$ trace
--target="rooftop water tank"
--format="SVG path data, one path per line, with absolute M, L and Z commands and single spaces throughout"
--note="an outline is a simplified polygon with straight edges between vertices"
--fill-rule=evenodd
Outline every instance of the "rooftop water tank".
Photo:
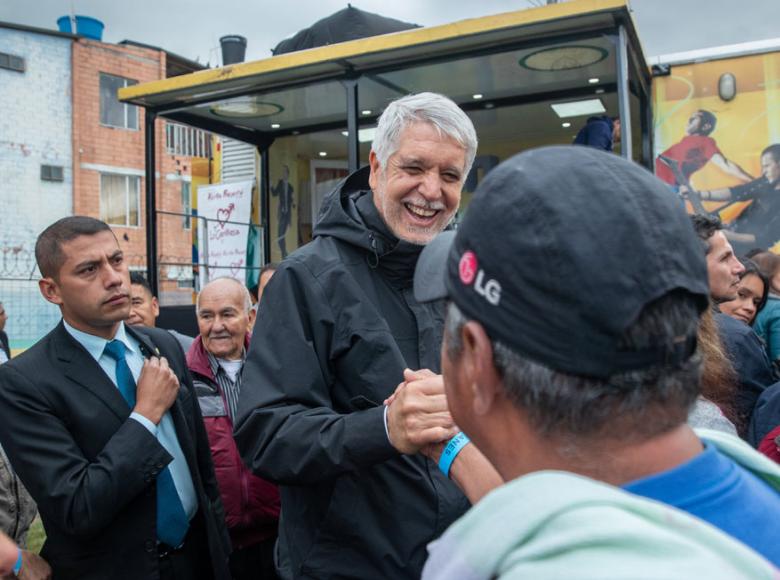
M 103 22 L 91 17 L 80 15 L 76 15 L 72 17 L 67 15 L 57 19 L 58 28 L 62 32 L 78 34 L 87 38 L 99 41 L 102 41 L 102 35 L 104 28 Z M 75 20 L 75 31 L 73 28 L 72 18 Z
M 223 66 L 244 62 L 245 52 L 247 44 L 247 40 L 245 37 L 238 35 L 227 35 L 220 38 L 222 53 L 222 62 Z

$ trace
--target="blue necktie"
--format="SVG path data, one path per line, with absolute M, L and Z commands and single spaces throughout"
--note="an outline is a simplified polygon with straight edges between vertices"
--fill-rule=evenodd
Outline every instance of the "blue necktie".
M 185 538 L 189 524 L 188 519 L 175 486 L 169 467 L 166 466 L 158 475 L 156 488 L 157 492 L 157 534 L 159 541 L 174 547 L 180 546 Z M 135 406 L 136 398 L 136 384 L 126 359 L 126 347 L 120 340 L 111 340 L 105 347 L 104 354 L 116 361 L 116 379 L 119 390 L 131 409 Z

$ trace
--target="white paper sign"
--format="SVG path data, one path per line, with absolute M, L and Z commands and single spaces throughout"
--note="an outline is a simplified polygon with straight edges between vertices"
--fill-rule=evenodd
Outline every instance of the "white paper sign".
M 207 219 L 199 219 L 199 239 L 198 243 L 201 287 L 209 281 L 219 277 L 231 276 L 244 283 L 247 261 L 248 224 L 251 216 L 251 200 L 253 181 L 238 182 L 198 187 L 198 216 Z

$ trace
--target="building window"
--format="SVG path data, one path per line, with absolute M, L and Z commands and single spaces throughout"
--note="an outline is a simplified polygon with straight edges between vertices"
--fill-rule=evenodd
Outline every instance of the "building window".
M 137 84 L 137 81 L 103 73 L 100 73 L 100 121 L 102 125 L 107 126 L 136 130 L 138 129 L 138 112 L 136 106 L 123 103 L 118 100 L 117 91 L 121 88 Z
M 45 165 L 41 165 L 41 180 L 45 181 L 64 182 L 64 168 L 61 166 Z
M 100 195 L 100 216 L 103 221 L 112 225 L 136 227 L 140 225 L 140 178 L 136 176 L 130 176 L 110 174 L 101 174 Z
M 211 137 L 209 133 L 187 126 L 174 123 L 166 122 L 166 150 L 168 154 L 182 156 L 210 158 L 211 154 Z
M 25 62 L 23 58 L 11 54 L 0 52 L 0 68 L 6 69 L 18 72 L 25 72 Z
M 182 187 L 181 192 L 182 212 L 183 216 L 183 228 L 189 230 L 191 227 L 191 215 L 192 211 L 191 196 L 191 182 L 182 181 L 181 183 Z

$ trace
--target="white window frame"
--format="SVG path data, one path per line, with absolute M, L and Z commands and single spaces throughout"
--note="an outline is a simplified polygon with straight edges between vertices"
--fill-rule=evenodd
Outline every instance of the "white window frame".
M 138 176 L 115 173 L 100 173 L 100 213 L 101 219 L 111 226 L 131 228 L 136 229 L 141 227 L 141 178 Z M 125 183 L 125 224 L 110 223 L 105 215 L 103 215 L 103 176 L 109 176 L 123 178 Z M 136 197 L 137 201 L 136 215 L 138 216 L 138 224 L 129 224 L 130 208 L 130 201 L 129 197 L 130 189 L 129 185 L 131 180 L 134 180 L 137 185 L 137 193 Z
M 140 131 L 140 115 L 136 106 L 128 103 L 123 103 L 117 98 L 117 102 L 123 106 L 124 114 L 124 126 L 108 124 L 103 122 L 103 108 L 102 98 L 99 104 L 100 126 L 122 129 L 130 131 Z M 135 85 L 137 81 L 122 76 L 104 72 L 99 72 L 99 84 L 103 77 L 112 77 L 123 81 L 122 88 Z M 129 127 L 129 117 L 131 110 L 135 115 L 135 127 Z M 102 97 L 102 91 L 99 90 L 100 97 Z

